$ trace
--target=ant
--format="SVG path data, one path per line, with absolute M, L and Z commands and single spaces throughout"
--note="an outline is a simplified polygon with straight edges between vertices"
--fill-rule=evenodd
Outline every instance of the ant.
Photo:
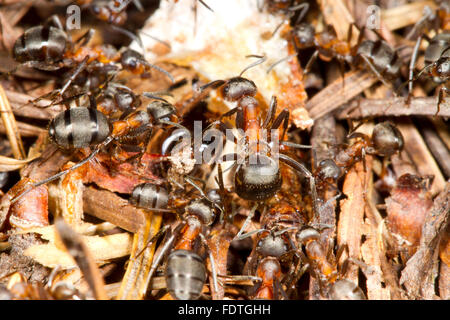
M 389 121 L 385 121 L 375 125 L 370 137 L 364 134 L 357 132 L 353 132 L 347 136 L 348 139 L 361 138 L 346 148 L 338 152 L 334 159 L 326 159 L 321 161 L 318 166 L 316 176 L 318 180 L 324 183 L 327 181 L 335 181 L 348 171 L 356 162 L 364 160 L 366 154 L 370 154 L 385 157 L 389 157 L 402 150 L 404 145 L 404 139 L 401 133 L 395 125 Z
M 450 27 L 449 23 L 450 19 L 450 8 L 442 4 L 438 10 L 436 15 L 429 13 L 424 16 L 423 21 L 419 21 L 415 26 L 416 29 L 421 23 L 426 22 L 428 17 L 433 20 L 439 25 L 436 29 L 442 28 L 442 31 L 437 33 L 431 40 L 426 34 L 421 34 L 418 38 L 411 57 L 411 61 L 409 71 L 409 80 L 402 85 L 408 84 L 408 101 L 411 95 L 413 83 L 416 80 L 425 72 L 430 79 L 435 83 L 442 86 L 439 88 L 438 97 L 437 110 L 436 115 L 439 113 L 441 104 L 444 97 L 444 93 L 450 93 Z M 422 39 L 425 39 L 429 44 L 427 48 L 425 49 L 424 58 L 425 67 L 414 77 L 414 68 Z
M 262 228 L 243 234 L 242 233 L 253 216 L 257 206 L 255 205 L 252 209 L 238 234 L 236 235 L 235 240 L 242 240 L 256 233 L 257 235 L 254 247 L 249 257 L 249 267 L 250 274 L 256 274 L 257 278 L 261 279 L 261 282 L 254 287 L 252 296 L 256 299 L 278 299 L 279 292 L 287 300 L 287 295 L 281 286 L 283 274 L 283 267 L 287 261 L 291 261 L 292 256 L 295 246 L 293 243 L 291 230 L 296 230 L 305 222 L 300 212 L 284 200 L 280 200 L 271 205 L 269 211 L 264 210 L 260 219 Z
M 208 274 L 202 258 L 198 253 L 198 246 L 200 243 L 206 248 L 208 248 L 206 237 L 217 216 L 217 201 L 209 199 L 202 189 L 190 179 L 186 177 L 186 181 L 194 187 L 200 193 L 201 197 L 190 201 L 184 208 L 184 215 L 181 222 L 176 226 L 173 232 L 162 244 L 162 248 L 159 254 L 155 259 L 147 278 L 147 282 L 149 283 L 158 266 L 166 253 L 170 250 L 167 260 L 165 269 L 166 285 L 171 296 L 176 299 L 189 300 L 199 299 Z M 132 194 L 131 203 L 148 210 L 167 211 L 171 210 L 164 209 L 167 205 L 169 201 L 169 194 L 165 188 L 147 183 L 136 186 Z M 215 264 L 211 252 L 209 252 L 209 258 L 212 268 L 213 283 L 217 291 L 217 275 L 215 269 Z M 168 230 L 168 226 L 159 231 L 149 242 L 146 247 Z
M 17 196 L 11 200 L 11 204 L 17 201 L 33 189 L 37 187 L 48 183 L 80 167 L 91 160 L 99 153 L 101 149 L 107 146 L 114 141 L 119 141 L 140 132 L 157 125 L 167 124 L 168 125 L 181 126 L 168 120 L 166 110 L 158 111 L 158 106 L 166 107 L 166 104 L 161 105 L 154 102 L 149 104 L 147 111 L 135 111 L 128 115 L 123 119 L 111 121 L 101 112 L 96 109 L 95 103 L 90 108 L 86 107 L 76 107 L 63 111 L 50 121 L 48 129 L 49 138 L 60 148 L 66 150 L 73 150 L 91 147 L 96 147 L 87 157 L 71 167 L 56 174 L 42 181 L 31 184 L 31 187 L 23 191 Z M 159 118 L 154 116 L 162 113 Z
M 118 55 L 112 50 L 105 50 L 101 47 L 88 48 L 86 45 L 92 37 L 95 31 L 90 29 L 74 42 L 63 28 L 61 22 L 57 16 L 53 16 L 46 24 L 30 28 L 23 33 L 16 41 L 13 48 L 13 59 L 19 63 L 13 70 L 8 72 L 7 75 L 11 74 L 20 67 L 25 66 L 47 71 L 55 71 L 65 68 L 69 68 L 68 78 L 61 88 L 56 90 L 37 99 L 35 101 L 48 97 L 54 98 L 58 96 L 62 97 L 68 88 L 87 67 L 92 66 L 89 75 L 96 74 L 100 71 L 106 72 L 115 71 L 116 67 L 112 64 L 119 62 L 122 68 L 143 77 L 148 77 L 150 68 L 154 68 L 162 72 L 174 82 L 173 77 L 166 71 L 159 67 L 147 62 L 143 56 L 134 50 L 127 48 Z M 50 21 L 54 23 L 56 27 L 49 25 Z
M 206 88 L 214 86 L 225 101 L 237 102 L 237 106 L 221 116 L 220 120 L 214 121 L 210 126 L 218 125 L 222 129 L 227 128 L 221 119 L 236 114 L 236 127 L 246 134 L 241 141 L 243 146 L 243 159 L 236 153 L 231 154 L 235 162 L 233 166 L 237 167 L 234 174 L 235 190 L 238 196 L 246 200 L 257 201 L 263 201 L 269 199 L 281 188 L 282 180 L 279 164 L 275 157 L 287 164 L 309 179 L 313 201 L 317 199 L 314 177 L 304 165 L 274 149 L 274 141 L 268 142 L 263 136 L 263 130 L 269 129 L 277 136 L 272 138 L 279 139 L 280 149 L 283 150 L 287 147 L 301 148 L 310 147 L 288 142 L 283 139 L 289 124 L 289 109 L 284 109 L 275 118 L 277 103 L 275 95 L 271 98 L 270 107 L 263 122 L 261 118 L 259 102 L 255 98 L 257 88 L 254 82 L 241 76 L 249 68 L 261 63 L 265 60 L 263 56 L 259 61 L 244 69 L 239 76 L 225 80 L 217 80 L 207 84 L 201 88 L 202 92 Z M 283 125 L 281 137 L 276 132 Z M 224 155 L 222 159 L 227 161 L 230 155 Z M 233 134 L 234 142 L 239 141 Z
M 338 262 L 346 246 L 339 247 L 335 257 L 331 251 L 331 246 L 327 253 L 325 248 L 320 241 L 320 234 L 318 230 L 310 226 L 305 226 L 299 230 L 296 234 L 297 243 L 304 247 L 304 253 L 300 247 L 297 252 L 303 262 L 307 263 L 309 270 L 319 281 L 319 288 L 323 296 L 325 287 L 329 288 L 327 292 L 333 299 L 342 299 L 347 295 L 351 295 L 355 299 L 365 299 L 363 292 L 357 285 L 347 280 L 340 279 L 345 273 L 348 260 L 343 264 L 342 268 L 338 268 Z
M 368 40 L 363 40 L 365 28 L 361 29 L 356 45 L 351 46 L 350 42 L 352 38 L 353 24 L 349 25 L 347 40 L 339 40 L 335 30 L 330 24 L 324 32 L 317 33 L 313 25 L 306 23 L 302 23 L 296 25 L 291 32 L 290 36 L 295 47 L 299 50 L 314 47 L 315 51 L 307 63 L 304 73 L 308 73 L 311 68 L 312 64 L 318 57 L 327 62 L 336 57 L 341 67 L 341 73 L 343 77 L 345 64 L 351 65 L 354 63 L 359 66 L 366 65 L 385 86 L 392 87 L 387 81 L 392 81 L 399 77 L 402 62 L 397 53 L 388 43 L 380 39 L 376 41 Z

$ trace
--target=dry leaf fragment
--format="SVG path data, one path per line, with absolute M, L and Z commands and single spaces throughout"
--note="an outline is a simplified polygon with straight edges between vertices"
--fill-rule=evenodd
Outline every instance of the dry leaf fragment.
M 410 256 L 414 253 L 419 243 L 424 222 L 426 215 L 433 203 L 430 194 L 427 189 L 427 185 L 430 179 L 424 179 L 418 176 L 409 174 L 405 174 L 398 178 L 395 188 L 391 191 L 391 196 L 385 200 L 387 213 L 386 223 L 391 233 L 397 237 L 398 245 L 398 250 L 407 250 Z

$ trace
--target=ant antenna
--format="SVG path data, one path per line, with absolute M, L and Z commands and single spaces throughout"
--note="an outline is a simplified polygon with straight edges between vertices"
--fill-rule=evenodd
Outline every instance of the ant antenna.
M 214 12 L 214 10 L 210 7 L 202 0 L 198 0 L 201 4 L 212 12 Z
M 298 54 L 291 54 L 293 55 L 289 55 L 277 61 L 268 68 L 266 73 L 269 74 L 272 69 L 273 69 L 279 64 L 287 60 L 291 60 L 290 59 L 295 57 Z
M 260 59 L 251 64 L 242 70 L 238 77 L 240 77 L 248 70 L 260 64 L 261 64 L 267 60 L 266 56 L 264 55 L 247 55 L 246 58 L 256 58 Z
M 144 35 L 158 42 L 159 42 L 164 45 L 170 49 L 171 49 L 171 45 L 167 42 L 160 39 L 145 32 L 141 31 L 140 30 L 140 34 Z
M 153 68 L 157 70 L 162 73 L 163 73 L 170 79 L 172 83 L 175 83 L 175 80 L 173 76 L 167 71 L 160 67 L 150 63 L 149 62 L 145 60 L 143 63 L 151 68 Z
M 142 50 L 142 53 L 145 57 L 145 50 L 141 37 L 133 33 L 128 30 L 121 27 L 115 25 L 111 25 L 111 28 L 125 35 L 136 42 Z
M 142 95 L 148 98 L 158 100 L 166 103 L 170 103 L 167 100 L 159 96 L 168 96 L 173 97 L 173 94 L 169 93 L 171 92 L 163 91 L 158 91 L 156 92 L 143 92 Z

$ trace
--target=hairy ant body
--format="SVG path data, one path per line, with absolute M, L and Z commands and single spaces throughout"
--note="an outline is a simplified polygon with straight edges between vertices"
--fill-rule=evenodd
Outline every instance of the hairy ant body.
M 23 191 L 10 202 L 14 203 L 34 188 L 52 181 L 83 165 L 91 160 L 99 153 L 101 149 L 107 146 L 113 141 L 119 141 L 130 136 L 133 137 L 137 134 L 144 132 L 156 125 L 168 124 L 169 125 L 178 125 L 163 119 L 152 117 L 158 113 L 155 106 L 156 102 L 149 103 L 148 111 L 136 111 L 131 113 L 121 120 L 110 121 L 105 115 L 93 107 L 89 108 L 85 107 L 79 107 L 73 108 L 63 111 L 50 121 L 48 132 L 50 138 L 58 147 L 68 150 L 73 150 L 90 147 L 96 147 L 88 156 L 73 166 L 50 177 L 42 181 L 31 184 L 31 188 Z
M 320 162 L 318 166 L 316 175 L 319 181 L 335 181 L 348 171 L 356 162 L 363 160 L 366 154 L 371 154 L 385 157 L 389 157 L 403 149 L 404 141 L 402 134 L 391 122 L 387 121 L 376 124 L 370 137 L 366 135 L 356 132 L 349 135 L 349 138 L 361 138 L 346 148 L 338 152 L 334 159 L 326 159 Z
M 170 294 L 174 299 L 191 300 L 198 299 L 200 296 L 207 277 L 207 271 L 203 259 L 197 252 L 199 241 L 207 248 L 206 238 L 209 228 L 215 220 L 216 216 L 216 208 L 214 203 L 208 199 L 202 190 L 190 180 L 188 180 L 201 194 L 203 198 L 198 198 L 191 201 L 184 209 L 184 215 L 183 219 L 175 229 L 172 235 L 163 242 L 163 247 L 159 255 L 155 258 L 147 279 L 148 283 L 165 254 L 170 250 L 171 251 L 167 258 L 165 270 L 166 284 Z M 138 185 L 133 192 L 131 202 L 143 208 L 151 210 L 164 210 L 163 208 L 167 206 L 169 196 L 166 190 L 162 187 L 155 186 L 147 183 L 143 185 Z M 217 282 L 214 261 L 210 252 L 209 257 L 212 267 L 214 283 L 217 288 Z
M 391 81 L 398 78 L 402 62 L 398 55 L 397 51 L 391 48 L 385 41 L 381 40 L 374 41 L 370 40 L 363 40 L 364 28 L 360 33 L 358 40 L 354 47 L 350 43 L 352 36 L 353 25 L 349 26 L 347 40 L 339 40 L 335 30 L 332 26 L 328 25 L 326 30 L 319 33 L 316 32 L 313 25 L 306 23 L 302 23 L 295 26 L 291 33 L 292 40 L 297 49 L 304 49 L 314 47 L 316 50 L 309 60 L 305 68 L 305 73 L 309 72 L 312 64 L 317 57 L 327 62 L 335 58 L 340 63 L 342 74 L 345 64 L 351 65 L 355 63 L 360 66 L 365 65 L 376 75 L 378 79 L 388 86 L 387 80 Z
M 305 147 L 282 140 L 289 125 L 289 109 L 283 109 L 276 118 L 277 97 L 272 97 L 269 109 L 266 118 L 262 121 L 259 104 L 255 97 L 257 89 L 253 81 L 242 77 L 243 71 L 265 60 L 261 60 L 244 69 L 240 76 L 225 80 L 218 80 L 205 85 L 202 89 L 212 86 L 218 87 L 218 91 L 225 101 L 237 102 L 237 106 L 221 116 L 221 119 L 236 114 L 236 127 L 245 133 L 242 162 L 237 154 L 233 154 L 237 168 L 234 175 L 235 191 L 240 197 L 247 200 L 262 201 L 269 199 L 281 188 L 282 180 L 278 159 L 289 165 L 309 179 L 311 191 L 314 199 L 316 194 L 314 178 L 307 168 L 302 164 L 274 149 L 273 142 L 268 142 L 263 136 L 263 130 L 271 129 L 273 132 L 283 125 L 281 137 L 277 136 L 281 145 L 296 147 Z M 226 127 L 224 123 L 216 120 L 212 125 L 220 125 L 222 129 Z M 222 158 L 227 160 L 228 154 Z M 234 142 L 238 141 L 234 136 Z
M 48 23 L 28 29 L 16 41 L 13 48 L 13 58 L 20 64 L 7 74 L 11 74 L 21 66 L 25 66 L 47 71 L 54 71 L 66 68 L 70 70 L 64 74 L 66 80 L 62 87 L 34 100 L 34 102 L 47 97 L 54 98 L 58 96 L 63 97 L 66 91 L 74 81 L 83 79 L 81 86 L 84 91 L 97 88 L 108 81 L 108 75 L 112 72 L 118 72 L 119 66 L 123 69 L 147 78 L 151 67 L 160 71 L 174 81 L 173 77 L 166 71 L 159 67 L 147 62 L 143 56 L 137 52 L 128 48 L 119 53 L 111 47 L 103 46 L 98 46 L 91 48 L 86 46 L 94 34 L 94 30 L 90 29 L 74 42 L 63 29 L 62 24 L 55 15 L 52 20 L 56 26 L 52 26 Z M 132 34 L 126 32 L 130 37 L 135 38 Z M 80 95 L 79 91 L 74 95 Z
M 254 248 L 248 260 L 249 265 L 248 268 L 249 273 L 257 276 L 262 281 L 253 288 L 253 298 L 258 299 L 279 299 L 279 293 L 287 300 L 287 296 L 283 289 L 281 284 L 284 276 L 283 265 L 285 265 L 287 260 L 292 262 L 292 254 L 294 247 L 292 239 L 292 230 L 298 229 L 304 222 L 299 212 L 285 201 L 281 200 L 270 206 L 269 211 L 265 210 L 261 216 L 261 229 L 255 230 L 246 234 L 241 234 L 248 223 L 253 216 L 256 205 L 251 211 L 239 233 L 236 235 L 235 239 L 240 240 L 257 233 Z
M 322 295 L 324 294 L 324 288 L 327 288 L 327 293 L 331 299 L 339 300 L 348 298 L 357 299 L 365 299 L 363 292 L 357 285 L 350 281 L 339 278 L 345 274 L 346 262 L 340 270 L 338 267 L 338 261 L 345 247 L 340 247 L 335 257 L 330 249 L 327 253 L 320 239 L 320 234 L 317 229 L 310 227 L 303 227 L 296 233 L 297 243 L 303 246 L 306 256 L 300 248 L 298 252 L 303 262 L 307 263 L 310 271 L 319 281 L 319 285 Z

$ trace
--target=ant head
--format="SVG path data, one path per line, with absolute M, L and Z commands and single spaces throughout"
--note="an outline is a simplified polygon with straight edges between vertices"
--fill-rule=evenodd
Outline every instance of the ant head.
M 438 82 L 443 82 L 447 81 L 450 77 L 450 58 L 448 57 L 441 57 L 435 62 L 434 62 L 432 67 L 431 68 L 431 74 L 436 77 L 438 77 L 440 81 Z
M 202 223 L 208 226 L 212 224 L 214 221 L 216 216 L 215 213 L 213 206 L 211 206 L 210 202 L 205 199 L 198 199 L 200 200 L 195 200 L 190 203 L 186 208 L 186 214 L 189 216 L 194 216 L 198 218 Z
M 216 204 L 220 205 L 222 201 L 220 194 L 218 189 L 212 189 L 208 191 L 207 194 L 208 199 L 212 201 L 215 205 Z
M 246 158 L 244 163 L 239 165 L 235 175 L 235 189 L 237 194 L 243 199 L 257 201 L 262 201 L 270 198 L 280 189 L 282 180 L 278 161 L 261 153 Z
M 222 95 L 225 100 L 232 101 L 237 101 L 243 97 L 248 96 L 256 96 L 257 88 L 254 82 L 245 78 L 241 77 L 235 77 L 230 79 L 222 86 L 221 91 Z
M 294 32 L 295 42 L 298 48 L 303 49 L 301 48 L 306 48 L 311 47 L 314 45 L 315 35 L 315 29 L 313 25 L 306 23 L 301 23 L 295 27 Z
M 122 88 L 118 88 L 117 92 L 114 96 L 114 99 L 117 105 L 120 110 L 124 111 L 130 108 L 134 109 L 138 108 L 141 104 L 141 101 L 137 95 L 133 93 L 133 91 Z
M 288 247 L 285 241 L 282 237 L 282 235 L 276 235 L 269 234 L 260 240 L 257 244 L 256 249 L 258 253 L 265 257 L 270 256 L 276 257 L 280 257 L 288 251 Z
M 257 276 L 263 279 L 272 278 L 276 278 L 281 276 L 281 267 L 279 262 L 277 258 L 273 257 L 265 257 L 259 264 L 257 270 Z
M 385 121 L 376 125 L 373 130 L 372 137 L 372 141 L 373 147 L 376 153 L 381 156 L 390 156 L 403 149 L 404 144 L 404 140 L 402 135 L 400 131 L 389 121 Z
M 326 180 L 330 179 L 331 180 L 336 180 L 340 178 L 342 174 L 342 171 L 340 167 L 338 167 L 334 160 L 330 159 L 325 159 L 320 162 L 317 169 L 317 174 L 321 179 Z
M 316 229 L 308 226 L 303 228 L 297 232 L 296 237 L 298 243 L 305 243 L 312 240 L 316 240 L 319 239 L 320 235 L 319 231 Z
M 128 48 L 121 55 L 121 63 L 124 68 L 133 70 L 137 68 L 141 61 L 145 61 L 142 55 L 136 51 Z
M 332 286 L 330 290 L 330 295 L 332 300 L 365 300 L 366 298 L 364 294 L 360 288 L 354 283 L 346 279 L 342 279 L 335 282 Z

